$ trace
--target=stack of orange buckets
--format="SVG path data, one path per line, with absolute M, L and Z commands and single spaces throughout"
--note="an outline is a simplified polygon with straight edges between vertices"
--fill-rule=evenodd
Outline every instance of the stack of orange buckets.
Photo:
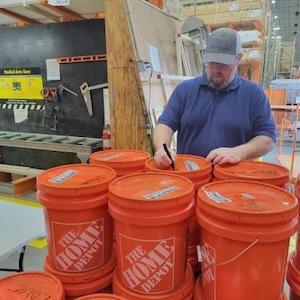
M 228 180 L 224 181 L 217 181 L 206 185 L 199 190 L 197 196 L 197 205 L 196 214 L 200 226 L 202 263 L 201 284 L 202 293 L 205 299 L 232 300 L 254 300 L 279 299 L 283 297 L 282 293 L 286 267 L 289 239 L 296 232 L 298 221 L 298 204 L 294 195 L 281 188 L 267 184 L 250 181 Z
M 287 276 L 287 280 L 289 284 L 291 289 L 290 294 L 290 300 L 300 300 L 300 231 L 298 226 L 297 242 L 296 249 L 296 251 L 290 257 L 288 265 Z M 296 191 L 295 191 L 298 201 L 300 201 L 300 177 L 298 176 L 296 187 Z
M 61 280 L 67 297 L 72 298 L 105 290 L 111 286 L 113 273 L 115 266 L 115 256 L 112 244 L 112 219 L 107 210 L 107 192 L 109 183 L 116 177 L 116 173 L 113 169 L 103 166 L 98 166 L 87 164 L 74 164 L 53 168 L 46 171 L 37 177 L 38 200 L 45 208 L 45 213 L 49 253 L 45 260 L 45 270 Z
M 165 169 L 158 168 L 153 158 L 148 159 L 145 164 L 146 167 L 146 171 L 165 172 L 177 174 L 189 179 L 194 183 L 194 186 L 196 193 L 200 187 L 212 180 L 212 166 L 210 162 L 203 158 L 199 156 L 178 154 L 176 157 L 176 161 L 175 170 L 170 167 Z M 198 223 L 197 223 L 195 214 L 193 214 L 191 218 L 188 235 L 188 247 L 187 252 L 188 262 L 191 266 L 195 275 L 200 269 L 200 265 L 198 261 L 197 250 L 197 246 L 200 240 L 199 227 Z
M 192 300 L 194 281 L 192 271 L 186 262 L 187 234 L 190 218 L 194 212 L 194 186 L 192 182 L 184 177 L 172 174 L 150 172 L 129 175 L 121 177 L 113 181 L 109 188 L 109 211 L 114 220 L 116 239 L 117 265 L 113 280 L 113 288 L 114 294 L 122 296 L 131 300 L 149 299 L 154 300 Z
M 226 181 L 209 184 L 200 189 L 197 196 L 197 215 L 201 230 L 202 275 L 196 282 L 194 300 L 215 299 L 241 299 L 245 300 L 256 299 L 286 299 L 285 294 L 281 292 L 283 287 L 289 238 L 296 229 L 295 211 L 297 207 L 293 195 L 272 185 L 283 188 L 287 186 L 289 179 L 289 170 L 279 165 L 261 162 L 244 161 L 236 165 L 217 165 L 214 169 L 214 180 L 226 180 Z M 270 278 L 271 273 L 273 277 L 270 282 L 266 282 L 264 278 Z M 282 229 L 278 229 L 281 222 Z M 269 273 L 272 269 L 277 271 Z M 230 278 L 225 274 L 231 274 Z M 265 185 L 260 182 L 269 183 Z M 253 272 L 259 276 L 254 276 Z
M 176 170 L 157 168 L 154 161 L 147 152 L 132 150 L 105 150 L 91 155 L 89 164 L 63 166 L 50 169 L 39 176 L 37 181 L 38 199 L 45 207 L 49 252 L 45 261 L 45 270 L 61 280 L 67 299 L 171 300 L 247 300 L 286 299 L 282 292 L 286 266 L 289 238 L 297 230 L 298 216 L 298 204 L 295 196 L 283 189 L 289 181 L 289 171 L 281 166 L 265 163 L 244 161 L 237 165 L 215 166 L 213 174 L 211 164 L 201 157 L 192 155 L 177 155 Z M 288 279 L 293 288 L 292 300 L 297 300 L 298 275 L 296 266 L 300 265 L 300 241 L 298 253 L 290 259 Z M 194 273 L 199 272 L 198 255 L 201 262 L 201 274 L 194 287 Z M 111 282 L 115 296 L 95 293 L 110 293 Z M 115 246 L 112 240 L 115 231 Z

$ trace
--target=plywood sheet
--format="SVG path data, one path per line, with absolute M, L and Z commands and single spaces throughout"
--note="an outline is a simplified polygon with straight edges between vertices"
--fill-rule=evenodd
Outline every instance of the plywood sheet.
M 114 148 L 125 148 L 149 150 L 150 146 L 150 140 L 146 133 L 146 127 L 153 125 L 149 120 L 150 112 L 165 105 L 164 90 L 158 77 L 159 74 L 177 75 L 177 64 L 175 40 L 180 26 L 180 22 L 164 13 L 149 3 L 139 0 L 108 0 L 106 4 L 106 26 L 108 69 L 108 77 L 110 93 L 110 99 L 112 130 L 112 143 Z M 165 94 L 169 97 L 171 93 L 179 82 L 169 81 L 165 83 Z M 154 69 L 149 69 L 144 72 L 138 72 L 138 61 L 145 61 L 150 63 Z M 151 49 L 156 51 L 156 56 L 151 55 Z
M 113 148 L 136 149 L 150 151 L 150 141 L 146 131 L 147 122 L 145 117 L 145 113 L 143 97 L 141 85 L 138 79 L 138 73 L 135 61 L 136 60 L 128 21 L 126 4 L 124 0 L 111 0 L 106 2 L 106 29 L 107 51 L 108 77 L 110 97 L 111 121 L 111 136 Z
M 154 108 L 160 107 L 165 104 L 160 82 L 157 78 L 157 73 L 173 75 L 178 75 L 177 66 L 176 47 L 175 42 L 177 35 L 180 30 L 181 22 L 172 17 L 169 16 L 145 1 L 129 0 L 128 5 L 129 15 L 131 16 L 133 33 L 136 45 L 137 57 L 139 59 L 146 60 L 152 63 L 150 52 L 151 47 L 157 49 L 160 71 L 154 70 L 154 71 L 150 79 L 150 72 L 141 73 L 140 78 L 142 82 L 144 96 L 147 106 L 150 111 Z M 171 93 L 179 82 L 177 81 L 166 81 L 165 84 L 167 97 L 169 97 Z

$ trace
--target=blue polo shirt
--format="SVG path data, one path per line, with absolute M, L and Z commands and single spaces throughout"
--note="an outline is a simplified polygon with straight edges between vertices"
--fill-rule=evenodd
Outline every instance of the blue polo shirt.
M 206 75 L 185 81 L 178 85 L 172 94 L 168 103 L 158 121 L 158 123 L 166 125 L 174 131 L 178 131 L 177 142 L 177 153 L 193 154 L 206 157 L 211 150 L 220 147 L 234 147 L 245 143 L 257 136 L 261 135 L 271 137 L 275 142 L 276 136 L 275 125 L 272 116 L 269 102 L 260 86 L 237 75 L 235 77 L 229 86 L 222 90 L 217 90 L 210 86 Z

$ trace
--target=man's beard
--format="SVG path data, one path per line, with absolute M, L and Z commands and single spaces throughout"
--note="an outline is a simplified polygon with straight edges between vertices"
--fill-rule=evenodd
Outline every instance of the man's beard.
M 218 77 L 216 78 L 215 76 L 211 76 L 211 78 L 208 78 L 209 83 L 215 88 L 220 90 L 221 89 L 225 88 L 228 84 L 225 80 L 223 76 L 222 77 Z
M 208 80 L 211 86 L 213 86 L 215 89 L 220 90 L 226 88 L 231 82 L 234 76 L 232 76 L 227 82 L 224 77 L 222 73 L 220 76 L 213 75 L 209 77 L 208 76 Z

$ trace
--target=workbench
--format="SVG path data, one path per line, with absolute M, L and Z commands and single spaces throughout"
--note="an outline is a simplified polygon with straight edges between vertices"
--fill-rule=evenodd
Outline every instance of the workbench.
M 12 202 L 7 200 L 0 196 L 0 226 L 1 230 L 0 239 L 0 261 L 1 265 L 6 260 L 8 256 L 16 251 L 20 251 L 19 265 L 19 269 L 8 269 L 1 267 L 0 271 L 23 271 L 23 258 L 26 244 L 39 237 L 43 237 L 46 235 L 46 231 L 43 210 L 41 207 Z
M 52 135 L 46 134 L 26 133 L 7 131 L 0 131 L 0 146 L 33 149 L 53 151 L 75 153 L 81 162 L 86 163 L 93 150 L 98 149 L 102 147 L 102 139 L 96 138 L 79 137 L 75 136 Z

